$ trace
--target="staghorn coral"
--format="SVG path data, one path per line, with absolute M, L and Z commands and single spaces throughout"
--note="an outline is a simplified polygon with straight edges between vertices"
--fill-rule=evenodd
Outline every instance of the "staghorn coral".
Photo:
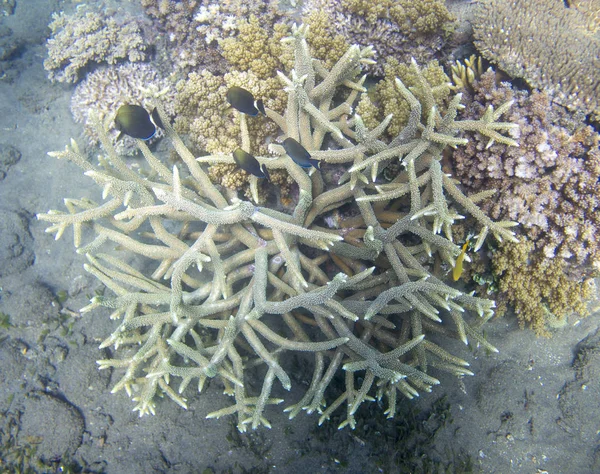
M 251 175 L 246 171 L 241 169 L 234 163 L 216 163 L 208 167 L 208 175 L 212 182 L 233 190 L 238 191 L 248 199 L 253 199 L 252 192 L 250 188 L 251 180 Z M 281 170 L 275 169 L 270 174 L 270 183 L 275 186 L 279 193 L 279 200 L 282 206 L 287 207 L 292 204 L 291 194 L 294 181 L 285 170 Z M 258 199 L 254 202 L 264 205 L 268 197 L 266 182 L 263 181 L 257 191 Z
M 477 8 L 473 25 L 476 45 L 483 56 L 495 63 L 513 77 L 523 78 L 533 87 L 546 90 L 556 102 L 575 110 L 582 110 L 593 115 L 598 119 L 600 112 L 600 103 L 598 91 L 600 87 L 599 59 L 600 55 L 600 38 L 597 33 L 598 18 L 594 17 L 600 8 L 598 1 L 572 2 L 574 7 L 580 4 L 580 8 L 569 8 L 563 0 L 482 0 Z M 590 9 L 582 8 L 585 3 Z
M 494 276 L 498 281 L 499 298 L 513 307 L 521 327 L 529 326 L 537 335 L 550 336 L 549 328 L 564 324 L 566 317 L 573 314 L 585 317 L 588 313 L 586 304 L 594 295 L 593 279 L 577 281 L 570 280 L 565 273 L 565 262 L 559 259 L 549 260 L 539 253 L 534 253 L 534 243 L 525 239 L 518 243 L 504 243 L 492 255 L 492 268 Z
M 450 95 L 449 79 L 437 61 L 431 61 L 422 69 L 420 75 L 415 75 L 414 70 L 408 65 L 399 63 L 396 59 L 392 58 L 386 62 L 384 69 L 384 78 L 375 86 L 375 92 L 364 96 L 359 104 L 357 111 L 363 118 L 367 126 L 373 127 L 387 115 L 394 114 L 386 131 L 391 137 L 396 135 L 408 124 L 410 113 L 410 104 L 397 88 L 395 82 L 396 78 L 400 78 L 416 97 L 422 98 L 422 87 L 419 83 L 420 78 L 424 78 L 432 89 L 436 106 L 443 106 Z
M 589 126 L 582 125 L 559 106 L 551 105 L 547 93 L 516 91 L 507 83 L 496 84 L 496 74 L 490 70 L 472 84 L 473 100 L 469 101 L 464 113 L 475 118 L 487 107 L 511 100 L 517 101 L 508 114 L 510 120 L 519 124 L 520 147 L 516 149 L 497 143 L 487 148 L 487 137 L 474 135 L 464 148 L 456 150 L 452 158 L 454 172 L 464 186 L 475 193 L 490 188 L 498 190 L 494 200 L 482 206 L 494 218 L 515 220 L 522 224 L 521 229 L 547 259 L 556 257 L 565 261 L 568 272 L 577 280 L 600 269 L 600 193 L 600 151 L 599 147 L 600 135 Z
M 373 46 L 375 63 L 367 65 L 368 70 L 377 75 L 382 75 L 385 62 L 388 58 L 395 58 L 404 64 L 414 57 L 421 63 L 429 61 L 441 50 L 445 38 L 451 29 L 454 20 L 442 0 L 422 0 L 418 2 L 411 0 L 307 0 L 304 5 L 303 11 L 305 16 L 309 16 L 316 12 L 325 13 L 329 18 L 329 23 L 336 26 L 337 34 L 341 34 L 349 44 L 358 44 L 364 46 Z
M 126 12 L 121 12 L 117 15 L 110 11 L 103 8 L 93 8 L 85 6 L 77 9 L 73 14 L 68 15 L 63 12 L 53 14 L 52 21 L 49 25 L 52 33 L 47 42 L 48 57 L 44 61 L 44 67 L 48 72 L 48 76 L 52 81 L 67 82 L 76 82 L 82 78 L 82 72 L 92 66 L 104 63 L 113 64 L 125 60 L 132 62 L 142 61 L 146 59 L 146 51 L 149 45 L 144 38 L 141 22 Z
M 354 414 L 363 403 L 386 399 L 388 417 L 394 417 L 398 394 L 411 398 L 439 383 L 432 373 L 471 374 L 467 362 L 443 349 L 445 338 L 453 337 L 495 350 L 479 331 L 493 313 L 494 302 L 460 292 L 431 273 L 435 256 L 451 265 L 461 249 L 452 242 L 452 227 L 459 216 L 457 209 L 474 218 L 479 232 L 474 249 L 479 249 L 490 232 L 498 239 L 514 239 L 510 222 L 493 222 L 475 205 L 485 194 L 468 199 L 440 167 L 443 150 L 466 143 L 458 134 L 474 129 L 496 141 L 514 144 L 504 133 L 515 125 L 497 121 L 511 103 L 488 109 L 478 120 L 457 120 L 461 96 L 455 96 L 441 114 L 424 79 L 420 101 L 399 79 L 395 84 L 411 105 L 411 121 L 392 141 L 382 140 L 389 118 L 370 131 L 351 110 L 363 89 L 360 66 L 371 59 L 371 49 L 352 46 L 329 71 L 312 60 L 305 38 L 306 29 L 300 26 L 285 40 L 295 45 L 294 69 L 278 75 L 288 98 L 284 115 L 267 108 L 267 114 L 286 136 L 298 139 L 323 166 L 337 166 L 344 171 L 340 181 L 327 187 L 318 169 L 310 174 L 293 162 L 278 143 L 270 145 L 274 156 L 256 156 L 270 171 L 284 169 L 300 189 L 292 211 L 282 212 L 224 194 L 209 181 L 203 165 L 234 162 L 230 154 L 215 154 L 195 158 L 172 128 L 160 107 L 167 134 L 182 163 L 168 170 L 140 139 L 137 143 L 153 173 L 141 174 L 125 165 L 98 124 L 106 156 L 96 165 L 89 162 L 74 141 L 63 151 L 49 154 L 75 163 L 104 190 L 104 203 L 73 199 L 65 200 L 68 212 L 52 211 L 37 218 L 52 223 L 47 230 L 58 238 L 71 226 L 77 251 L 87 256 L 85 269 L 105 284 L 113 296 L 95 296 L 83 312 L 103 306 L 112 310 L 111 318 L 121 320 L 114 332 L 100 347 L 115 346 L 114 357 L 99 361 L 100 368 L 114 368 L 123 375 L 112 391 L 124 389 L 132 396 L 141 415 L 155 412 L 157 396 L 165 395 L 186 408 L 184 392 L 192 381 L 201 390 L 208 379 L 219 379 L 233 403 L 207 415 L 211 418 L 234 414 L 240 431 L 268 424 L 266 407 L 283 401 L 270 395 L 276 383 L 290 390 L 290 352 L 302 353 L 313 377 L 302 398 L 286 409 L 292 418 L 303 410 L 320 413 L 321 424 L 342 406 L 346 416 L 340 427 L 355 426 Z M 378 186 L 380 164 L 400 159 L 405 168 L 394 183 Z M 344 371 L 345 390 L 333 401 L 325 393 L 336 373 Z M 238 122 L 242 148 L 249 143 L 247 120 Z M 94 240 L 83 242 L 84 227 L 93 229 Z M 121 250 L 117 255 L 105 252 L 116 243 Z M 256 393 L 250 379 L 263 381 Z M 330 216 L 344 208 L 342 220 Z M 413 74 L 420 75 L 419 66 L 412 62 Z M 146 269 L 155 268 L 151 276 L 134 267 Z M 251 177 L 251 190 L 257 186 L 257 177 Z M 344 102 L 333 102 L 344 91 Z
M 89 74 L 84 81 L 78 84 L 71 98 L 71 112 L 76 122 L 84 124 L 84 133 L 87 137 L 91 145 L 97 145 L 99 141 L 97 129 L 91 125 L 90 114 L 96 114 L 98 120 L 104 123 L 112 124 L 117 111 L 120 106 L 129 103 L 141 105 L 151 111 L 151 102 L 159 96 L 164 103 L 170 116 L 174 114 L 173 105 L 175 98 L 174 88 L 170 82 L 163 78 L 150 64 L 123 64 L 123 65 L 103 67 Z M 120 154 L 132 154 L 138 150 L 133 138 L 124 135 L 117 143 L 118 130 L 113 129 L 109 134 L 111 141 Z M 155 137 L 162 137 L 162 132 L 159 128 Z

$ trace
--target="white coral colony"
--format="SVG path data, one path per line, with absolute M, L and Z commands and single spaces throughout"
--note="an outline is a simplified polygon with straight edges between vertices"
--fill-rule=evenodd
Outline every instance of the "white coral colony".
M 453 267 L 461 249 L 451 239 L 454 222 L 469 213 L 478 224 L 478 236 L 474 238 L 474 251 L 480 248 L 489 233 L 500 239 L 515 240 L 509 222 L 493 222 L 475 204 L 490 194 L 467 198 L 439 166 L 443 149 L 464 145 L 461 130 L 475 130 L 492 141 L 516 144 L 503 134 L 515 125 L 497 121 L 510 104 L 488 110 L 480 120 L 458 120 L 460 93 L 442 111 L 435 107 L 426 80 L 421 81 L 424 99 L 420 101 L 398 80 L 396 85 L 411 106 L 410 122 L 390 143 L 382 138 L 391 116 L 370 131 L 352 110 L 364 90 L 361 66 L 371 62 L 372 49 L 352 46 L 330 70 L 311 57 L 305 38 L 307 27 L 299 26 L 287 40 L 295 49 L 294 70 L 278 74 L 289 99 L 283 115 L 266 108 L 266 115 L 278 125 L 282 136 L 294 138 L 317 162 L 344 169 L 339 183 L 327 184 L 321 171 L 310 174 L 288 157 L 282 146 L 272 143 L 273 156 L 254 157 L 267 170 L 285 169 L 299 187 L 299 195 L 291 214 L 226 195 L 210 181 L 203 166 L 207 163 L 233 162 L 232 154 L 215 154 L 196 158 L 184 145 L 159 107 L 166 134 L 181 162 L 169 170 L 141 140 L 136 141 L 150 169 L 142 174 L 127 167 L 97 123 L 106 154 L 97 165 L 88 162 L 75 143 L 50 155 L 77 163 L 104 190 L 103 203 L 67 198 L 67 213 L 52 211 L 37 217 L 52 224 L 47 230 L 58 237 L 73 226 L 76 248 L 87 257 L 85 269 L 105 284 L 112 295 L 94 297 L 84 311 L 100 307 L 110 308 L 119 325 L 100 347 L 115 346 L 114 358 L 97 361 L 101 368 L 115 368 L 120 377 L 112 392 L 125 389 L 132 397 L 140 414 L 154 413 L 162 393 L 186 408 L 192 381 L 201 391 L 208 378 L 219 378 L 233 403 L 207 417 L 236 416 L 239 431 L 269 425 L 266 408 L 283 400 L 270 396 L 275 383 L 289 391 L 292 383 L 290 353 L 298 351 L 312 370 L 312 378 L 301 399 L 285 408 L 291 418 L 303 411 L 320 413 L 320 424 L 342 405 L 346 409 L 342 426 L 355 427 L 355 413 L 362 404 L 378 399 L 387 401 L 386 415 L 394 416 L 398 394 L 411 398 L 439 383 L 434 375 L 437 370 L 459 375 L 471 374 L 468 362 L 441 348 L 446 336 L 494 349 L 479 330 L 493 313 L 494 302 L 463 293 L 432 272 L 434 257 Z M 345 371 L 345 391 L 330 402 L 325 392 L 337 371 Z M 398 179 L 383 185 L 379 177 L 388 162 L 401 160 L 403 168 Z M 249 143 L 246 121 L 240 120 L 240 143 Z M 83 226 L 93 229 L 94 239 L 83 244 Z M 261 377 L 261 388 L 253 393 L 248 378 Z M 149 276 L 136 267 L 140 260 L 154 271 Z M 117 256 L 106 251 L 116 243 L 121 250 Z M 258 176 L 249 177 L 255 188 Z M 411 67 L 421 77 L 415 61 Z

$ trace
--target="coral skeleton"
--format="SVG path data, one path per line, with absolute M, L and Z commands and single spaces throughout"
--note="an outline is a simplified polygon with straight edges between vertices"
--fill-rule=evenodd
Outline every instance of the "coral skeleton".
M 131 169 L 115 151 L 100 122 L 96 124 L 105 153 L 96 165 L 87 160 L 74 141 L 63 151 L 48 154 L 78 164 L 103 190 L 102 204 L 86 199 L 65 199 L 68 212 L 50 211 L 37 217 L 52 224 L 47 230 L 58 238 L 72 226 L 77 251 L 87 257 L 86 270 L 107 286 L 113 296 L 95 296 L 83 312 L 102 307 L 112 309 L 111 318 L 121 322 L 100 347 L 114 347 L 114 358 L 97 361 L 101 369 L 113 368 L 120 378 L 111 391 L 127 390 L 140 414 L 155 413 L 158 397 L 165 394 L 184 408 L 191 381 L 201 391 L 209 379 L 218 379 L 233 403 L 207 415 L 210 419 L 234 414 L 239 431 L 270 425 L 266 417 L 267 407 L 284 401 L 274 396 L 298 379 L 291 354 L 295 353 L 313 373 L 304 393 L 284 410 L 293 418 L 302 411 L 319 413 L 321 424 L 342 406 L 346 412 L 339 427 L 356 427 L 355 413 L 363 403 L 379 400 L 387 403 L 386 415 L 394 417 L 399 394 L 410 399 L 440 383 L 433 373 L 441 370 L 458 376 L 471 375 L 468 363 L 441 347 L 450 337 L 495 351 L 480 329 L 493 314 L 494 302 L 464 293 L 446 283 L 443 272 L 434 272 L 434 266 L 451 268 L 461 249 L 451 238 L 454 223 L 469 214 L 478 227 L 477 249 L 490 233 L 499 240 L 516 240 L 509 228 L 515 223 L 491 221 L 476 205 L 490 192 L 467 197 L 441 167 L 442 151 L 465 144 L 462 131 L 476 131 L 494 142 L 517 145 L 503 133 L 516 125 L 497 121 L 511 104 L 488 109 L 480 120 L 458 120 L 461 94 L 457 94 L 443 113 L 436 107 L 429 84 L 422 78 L 420 101 L 399 80 L 396 85 L 411 105 L 410 123 L 389 143 L 382 138 L 391 116 L 370 131 L 352 111 L 364 90 L 361 66 L 372 61 L 373 50 L 354 45 L 329 69 L 311 57 L 304 26 L 296 26 L 286 40 L 294 46 L 295 60 L 292 71 L 278 74 L 287 96 L 287 107 L 283 115 L 267 108 L 267 115 L 281 129 L 281 138 L 295 138 L 326 168 L 338 170 L 340 181 L 328 186 L 323 171 L 298 167 L 275 141 L 269 146 L 274 155 L 255 157 L 270 170 L 285 169 L 300 189 L 291 213 L 257 205 L 213 184 L 207 176 L 206 165 L 234 162 L 232 156 L 220 153 L 195 158 L 172 128 L 164 111 L 157 103 L 168 139 L 181 160 L 169 170 L 140 139 L 137 143 L 149 167 L 144 173 Z M 382 171 L 390 162 L 399 160 L 404 168 L 392 182 L 382 182 Z M 240 120 L 240 146 L 251 154 L 246 117 Z M 327 390 L 341 371 L 344 388 L 335 400 Z M 254 197 L 259 178 L 251 176 Z M 420 68 L 414 60 L 411 66 L 419 76 Z

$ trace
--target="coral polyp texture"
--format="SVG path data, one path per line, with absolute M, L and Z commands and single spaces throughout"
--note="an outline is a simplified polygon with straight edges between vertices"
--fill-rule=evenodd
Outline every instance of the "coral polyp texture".
M 507 117 L 519 125 L 520 147 L 516 148 L 497 143 L 489 147 L 485 138 L 474 134 L 468 144 L 455 152 L 453 159 L 454 171 L 459 180 L 473 193 L 492 188 L 499 190 L 495 199 L 484 204 L 483 208 L 494 218 L 515 220 L 522 224 L 520 229 L 534 243 L 537 250 L 547 258 L 562 259 L 570 276 L 578 280 L 592 276 L 600 270 L 600 249 L 598 236 L 600 231 L 600 135 L 590 126 L 584 124 L 559 105 L 551 104 L 547 93 L 514 90 L 509 83 L 497 84 L 496 74 L 491 69 L 473 83 L 468 93 L 471 97 L 464 112 L 468 117 L 477 117 L 490 105 L 497 105 L 509 100 L 516 100 Z
M 121 12 L 117 15 L 105 9 L 99 7 L 95 8 L 83 6 L 79 8 L 72 14 L 67 14 L 63 12 L 53 14 L 53 19 L 49 26 L 52 32 L 51 36 L 47 43 L 48 57 L 44 62 L 44 67 L 48 72 L 49 78 L 54 81 L 65 82 L 76 82 L 82 78 L 86 70 L 99 64 L 115 64 L 120 61 L 136 62 L 145 60 L 148 45 L 144 38 L 141 22 L 126 12 Z
M 375 49 L 374 63 L 368 66 L 368 70 L 378 75 L 382 75 L 385 61 L 392 57 L 407 63 L 412 56 L 421 62 L 429 61 L 442 49 L 446 38 L 453 29 L 454 18 L 447 9 L 443 0 L 307 0 L 303 6 L 303 13 L 310 18 L 316 13 L 328 15 L 330 25 L 335 25 L 336 32 L 342 35 L 350 44 L 371 45 Z
M 499 306 L 507 304 L 513 307 L 521 327 L 528 326 L 538 335 L 550 336 L 550 329 L 566 325 L 568 315 L 576 314 L 580 317 L 588 315 L 587 302 L 593 298 L 595 288 L 592 279 L 581 282 L 571 280 L 565 271 L 566 263 L 560 259 L 548 259 L 540 252 L 536 253 L 532 242 L 524 238 L 518 243 L 504 243 L 494 252 L 492 260 L 492 270 L 498 281 L 499 294 L 498 298 Z
M 137 141 L 149 169 L 142 173 L 129 168 L 99 128 L 106 155 L 95 165 L 82 155 L 76 143 L 50 155 L 74 162 L 104 190 L 101 204 L 87 199 L 66 199 L 67 212 L 52 211 L 37 217 L 52 224 L 47 230 L 58 238 L 72 226 L 77 251 L 87 257 L 85 269 L 104 283 L 112 295 L 94 297 L 84 311 L 109 307 L 118 326 L 100 347 L 114 347 L 114 357 L 98 361 L 101 369 L 112 368 L 119 378 L 112 391 L 126 390 L 140 415 L 156 412 L 158 397 L 166 395 L 184 408 L 193 389 L 202 390 L 208 379 L 218 379 L 233 402 L 208 414 L 209 419 L 234 414 L 240 431 L 269 424 L 266 408 L 283 402 L 271 392 L 292 389 L 294 352 L 313 373 L 308 387 L 285 407 L 291 419 L 302 411 L 319 412 L 322 423 L 338 409 L 346 410 L 341 426 L 354 427 L 357 408 L 376 399 L 387 405 L 386 415 L 394 417 L 399 394 L 409 399 L 439 383 L 434 374 L 441 371 L 459 375 L 471 374 L 466 361 L 442 347 L 451 337 L 493 350 L 480 328 L 493 315 L 494 302 L 464 293 L 445 282 L 445 275 L 432 272 L 436 262 L 452 267 L 461 249 L 451 238 L 455 221 L 469 215 L 479 235 L 474 240 L 477 250 L 489 234 L 500 240 L 515 240 L 510 228 L 514 222 L 493 222 L 476 206 L 489 192 L 467 197 L 441 167 L 442 151 L 465 144 L 462 131 L 476 131 L 491 140 L 516 145 L 505 133 L 516 125 L 499 121 L 511 102 L 487 109 L 477 120 L 458 120 L 461 94 L 452 97 L 442 114 L 415 61 L 411 66 L 421 88 L 419 99 L 399 80 L 395 83 L 412 108 L 407 126 L 390 140 L 381 139 L 391 116 L 369 130 L 351 109 L 365 90 L 360 66 L 371 62 L 372 49 L 353 46 L 329 69 L 311 57 L 302 25 L 284 40 L 292 44 L 295 55 L 293 70 L 278 75 L 288 100 L 283 115 L 267 108 L 267 115 L 280 129 L 271 146 L 272 156 L 255 156 L 270 171 L 285 170 L 299 189 L 290 213 L 255 204 L 259 177 L 250 176 L 253 200 L 241 200 L 210 182 L 205 164 L 234 163 L 231 154 L 213 154 L 196 159 L 184 145 L 159 107 L 167 138 L 182 161 L 170 170 L 141 141 Z M 276 141 L 284 137 L 296 139 L 320 164 L 320 169 L 299 167 Z M 395 181 L 382 184 L 380 176 L 387 163 L 400 160 L 403 167 Z M 252 117 L 239 118 L 239 147 L 252 154 L 247 123 Z M 333 400 L 327 389 L 338 373 L 345 389 Z M 116 243 L 121 251 L 109 251 Z
M 222 41 L 236 37 L 240 31 L 240 21 L 254 16 L 260 19 L 261 26 L 271 30 L 275 22 L 281 17 L 276 0 L 262 1 L 230 0 L 226 1 L 216 0 L 141 0 L 141 4 L 145 12 L 152 20 L 154 27 L 160 35 L 157 59 L 160 63 L 176 68 L 175 72 L 186 73 L 205 68 L 214 73 L 225 73 L 229 68 L 228 63 L 222 59 L 220 44 Z
M 596 0 L 565 1 L 561 0 L 482 0 L 477 7 L 473 26 L 476 45 L 483 55 L 513 77 L 523 78 L 533 87 L 543 89 L 552 94 L 553 99 L 564 106 L 591 114 L 597 120 L 600 115 L 600 104 L 598 92 L 600 85 L 600 75 L 598 64 L 600 53 L 599 18 L 600 2 Z

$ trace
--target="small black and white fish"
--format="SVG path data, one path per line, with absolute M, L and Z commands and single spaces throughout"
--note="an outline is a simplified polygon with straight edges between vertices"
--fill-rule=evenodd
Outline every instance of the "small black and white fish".
M 240 148 L 238 148 L 232 153 L 235 162 L 239 167 L 251 174 L 259 178 L 265 178 L 269 181 L 271 180 L 266 167 L 265 164 L 261 166 L 256 158 L 252 155 L 246 152 Z
M 152 116 L 142 107 L 138 105 L 127 104 L 120 107 L 117 112 L 115 119 L 116 128 L 121 132 L 116 140 L 121 138 L 123 134 L 134 138 L 138 138 L 144 140 L 148 140 L 153 137 L 156 132 L 157 125 L 162 128 L 162 123 L 155 108 L 152 113 Z
M 152 111 L 150 115 L 152 121 L 156 126 L 156 127 L 160 128 L 164 130 L 165 128 L 159 115 L 157 108 L 155 107 Z
M 230 105 L 242 113 L 252 116 L 256 116 L 259 111 L 264 115 L 266 114 L 262 99 L 255 100 L 253 94 L 247 90 L 237 86 L 233 86 L 227 91 L 226 98 Z
M 299 142 L 292 138 L 288 137 L 283 142 L 283 146 L 286 152 L 294 162 L 303 168 L 310 168 L 311 166 L 315 168 L 320 169 L 320 161 L 311 158 L 310 154 Z

